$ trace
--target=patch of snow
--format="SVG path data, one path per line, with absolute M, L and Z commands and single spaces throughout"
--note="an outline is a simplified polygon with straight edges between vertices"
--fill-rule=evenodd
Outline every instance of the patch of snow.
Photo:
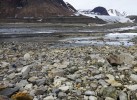
M 132 30 L 137 29 L 137 26 L 131 26 L 133 27 L 129 27 L 117 28 L 106 30 L 109 31 L 121 31 Z
M 86 13 L 82 11 L 79 11 L 78 13 L 77 11 L 77 15 L 82 15 L 94 18 L 98 18 L 103 20 L 109 23 L 133 23 L 133 20 L 130 20 L 130 19 L 123 16 L 116 16 L 112 15 L 114 16 L 100 15 L 90 13 Z
M 110 16 L 119 16 L 123 17 L 127 15 L 126 14 L 125 12 L 122 13 L 114 9 L 109 9 L 108 12 Z

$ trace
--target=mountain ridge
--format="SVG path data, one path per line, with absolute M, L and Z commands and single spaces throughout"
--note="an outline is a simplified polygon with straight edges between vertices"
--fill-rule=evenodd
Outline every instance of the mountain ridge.
M 1 0 L 0 3 L 0 16 L 1 18 L 10 17 L 15 18 L 32 17 L 40 17 L 44 18 L 42 17 L 53 16 L 69 16 L 73 15 L 74 9 L 75 9 L 70 3 L 69 5 L 71 5 L 71 9 L 70 6 L 67 5 L 69 4 L 67 4 L 62 0 Z M 73 11 L 72 9 L 73 7 Z

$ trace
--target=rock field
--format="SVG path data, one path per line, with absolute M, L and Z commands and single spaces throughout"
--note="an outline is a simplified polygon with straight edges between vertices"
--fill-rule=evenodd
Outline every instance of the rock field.
M 0 48 L 0 100 L 137 100 L 137 47 L 136 45 L 128 47 L 120 46 L 90 46 L 80 47 L 82 46 L 76 47 L 56 47 L 52 48 L 46 44 L 42 43 L 32 43 L 26 42 L 28 43 L 1 43 Z

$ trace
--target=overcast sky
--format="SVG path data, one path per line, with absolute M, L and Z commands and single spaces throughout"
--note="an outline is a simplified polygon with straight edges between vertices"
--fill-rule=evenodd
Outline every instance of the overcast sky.
M 132 15 L 137 15 L 137 0 L 64 0 L 65 2 L 69 2 L 71 4 L 77 9 L 93 9 L 93 8 L 98 6 L 102 6 L 108 9 L 118 9 L 116 10 L 123 12 L 124 10 L 127 14 Z

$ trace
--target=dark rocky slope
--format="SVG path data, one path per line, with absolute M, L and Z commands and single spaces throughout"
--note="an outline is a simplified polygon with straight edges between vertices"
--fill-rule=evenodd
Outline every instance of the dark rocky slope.
M 0 18 L 20 18 L 29 17 L 33 17 L 37 18 L 40 17 L 44 18 L 42 17 L 53 16 L 69 16 L 73 15 L 73 12 L 76 11 L 71 9 L 75 7 L 71 7 L 67 5 L 69 4 L 67 4 L 62 0 L 1 0 L 0 3 Z

